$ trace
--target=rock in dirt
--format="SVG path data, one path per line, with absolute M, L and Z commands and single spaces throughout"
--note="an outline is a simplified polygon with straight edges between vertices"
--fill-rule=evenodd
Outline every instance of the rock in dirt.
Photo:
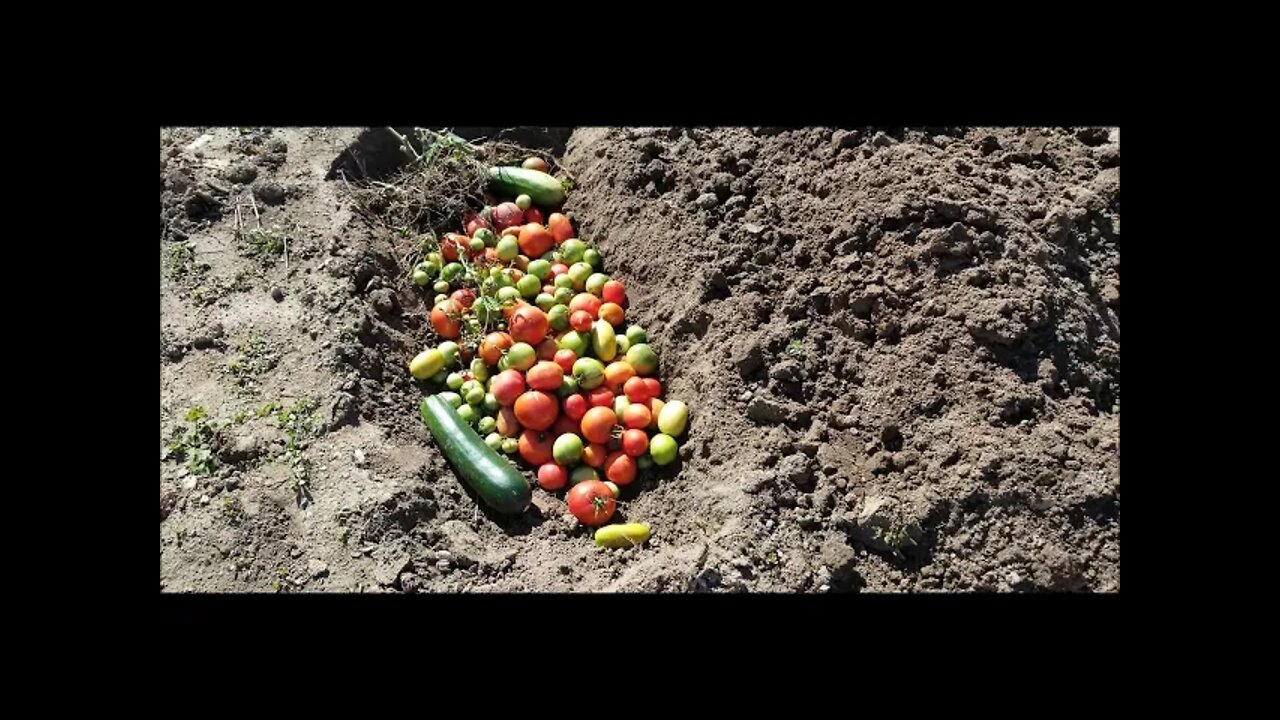
M 264 444 L 261 438 L 254 434 L 246 434 L 237 437 L 230 443 L 220 448 L 219 459 L 230 464 L 245 462 L 256 458 L 262 453 Z
M 785 423 L 793 425 L 807 425 L 812 415 L 812 410 L 806 407 L 790 401 L 757 395 L 748 403 L 747 416 L 753 421 L 764 424 L 776 424 Z
M 380 585 L 387 586 L 393 585 L 402 573 L 411 567 L 411 560 L 406 554 L 398 553 L 386 559 L 377 566 L 374 572 L 375 579 Z
M 716 194 L 712 193 L 704 193 L 697 198 L 696 203 L 700 208 L 709 210 L 715 207 L 719 204 L 719 200 Z
M 839 578 L 848 574 L 852 569 L 856 559 L 856 555 L 853 549 L 839 538 L 833 537 L 824 542 L 819 553 L 819 562 L 829 568 L 833 578 Z
M 377 313 L 382 316 L 389 316 L 397 309 L 397 303 L 394 291 L 384 288 L 370 292 L 370 298 L 374 308 Z
M 867 496 L 858 512 L 856 521 L 860 540 L 868 547 L 880 551 L 893 551 L 914 543 L 921 533 L 919 525 L 913 522 L 903 522 L 900 516 L 900 506 L 895 499 L 885 496 Z
M 311 578 L 319 578 L 329 575 L 329 570 L 328 565 L 323 561 L 316 559 L 311 559 L 308 563 L 308 572 Z
M 271 296 L 274 301 L 278 303 L 283 301 L 284 297 L 284 291 L 279 287 L 274 287 L 271 292 Z
M 247 163 L 240 163 L 229 168 L 224 174 L 225 179 L 230 182 L 238 184 L 247 184 L 251 183 L 257 178 L 258 170 L 254 165 Z
M 274 181 L 259 181 L 254 183 L 252 187 L 254 195 L 257 199 L 269 205 L 273 205 L 281 203 L 285 200 L 287 192 L 283 185 Z
M 751 377 L 763 367 L 764 361 L 763 351 L 758 342 L 751 341 L 744 347 L 740 348 L 733 357 L 733 361 L 741 377 L 745 379 Z
M 189 474 L 181 479 L 181 488 L 186 491 L 194 490 L 198 483 L 198 477 L 194 475 Z
M 815 482 L 814 466 L 813 461 L 808 456 L 801 454 L 793 454 L 783 458 L 778 467 L 778 474 L 799 488 L 812 488 Z

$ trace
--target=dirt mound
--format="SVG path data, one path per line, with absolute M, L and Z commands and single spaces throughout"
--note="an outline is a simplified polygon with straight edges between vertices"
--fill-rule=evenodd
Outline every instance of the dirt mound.
M 515 521 L 487 516 L 449 470 L 417 418 L 418 389 L 405 372 L 407 360 L 430 340 L 426 296 L 408 282 L 414 239 L 352 213 L 353 182 L 394 173 L 406 156 L 389 133 L 372 130 L 177 130 L 162 134 L 162 441 L 185 438 L 181 459 L 161 461 L 161 588 L 215 590 L 573 591 L 1102 590 L 1119 588 L 1119 134 L 1096 130 L 601 129 L 507 131 L 502 137 L 554 153 L 576 181 L 566 208 L 583 237 L 599 242 L 611 272 L 626 281 L 634 319 L 651 331 L 670 395 L 688 401 L 694 413 L 680 463 L 645 479 L 624 515 L 651 523 L 655 537 L 641 552 L 596 549 L 560 499 L 535 490 L 535 509 Z M 477 127 L 456 132 L 468 140 L 501 134 Z M 186 419 L 195 404 L 208 413 L 203 422 Z M 199 422 L 228 425 L 199 432 Z

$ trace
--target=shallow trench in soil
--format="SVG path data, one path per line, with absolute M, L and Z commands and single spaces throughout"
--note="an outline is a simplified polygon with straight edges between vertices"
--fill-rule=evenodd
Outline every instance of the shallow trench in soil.
M 453 591 L 688 591 L 1117 590 L 1119 586 L 1119 141 L 1107 129 L 1009 129 L 847 130 L 581 128 L 552 132 L 508 131 L 508 139 L 552 151 L 576 179 L 565 207 L 581 236 L 600 246 L 609 272 L 628 286 L 628 320 L 648 328 L 668 397 L 686 400 L 693 413 L 678 464 L 643 476 L 624 492 L 623 518 L 650 523 L 654 536 L 643 549 L 597 549 L 557 496 L 534 489 L 535 507 L 515 520 L 485 513 L 439 455 L 416 413 L 422 394 L 404 372 L 408 359 L 434 340 L 427 322 L 427 297 L 407 280 L 411 241 L 353 218 L 342 227 L 316 292 L 332 279 L 330 423 L 305 451 L 337 458 L 360 442 L 375 448 L 374 476 L 389 466 L 395 482 L 365 481 L 357 493 L 336 472 L 316 478 L 317 503 L 300 511 L 279 496 L 234 533 L 210 519 L 199 526 L 223 548 L 247 544 L 314 590 Z M 327 165 L 324 194 L 348 203 L 334 168 L 385 173 L 399 161 L 387 134 L 369 130 L 313 165 Z M 169 572 L 202 588 L 268 590 L 266 569 L 231 581 L 174 567 L 196 559 L 167 559 Z M 249 471 L 236 493 L 257 494 Z M 492 128 L 458 130 L 465 137 L 490 136 Z

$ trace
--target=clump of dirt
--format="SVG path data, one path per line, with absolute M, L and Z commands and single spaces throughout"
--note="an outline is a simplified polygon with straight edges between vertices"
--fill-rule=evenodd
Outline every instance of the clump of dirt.
M 283 591 L 681 591 L 1116 590 L 1119 585 L 1119 134 L 1097 129 L 523 129 L 459 128 L 454 133 L 496 163 L 519 160 L 520 146 L 535 148 L 574 183 L 566 208 L 582 236 L 599 244 L 610 272 L 627 284 L 631 317 L 649 329 L 669 396 L 688 401 L 693 414 L 681 460 L 628 489 L 623 515 L 652 524 L 655 537 L 641 550 L 598 549 L 558 497 L 535 490 L 535 506 L 522 518 L 491 517 L 452 474 L 416 415 L 422 391 L 405 372 L 408 359 L 434 340 L 426 317 L 431 296 L 408 281 L 420 231 L 455 222 L 471 199 L 403 171 L 408 153 L 394 133 L 378 130 L 179 129 L 162 132 L 162 435 L 169 438 L 195 403 L 219 419 L 246 417 L 219 438 L 218 466 L 198 477 L 170 460 L 161 464 L 162 589 Z M 253 185 L 289 189 L 257 209 L 266 228 L 289 228 L 289 263 L 237 250 L 234 207 Z M 274 414 L 253 414 L 266 401 L 289 407 L 301 396 L 315 400 L 314 431 L 294 452 Z M 251 383 L 225 369 L 235 348 L 257 348 Z M 303 460 L 311 501 L 298 503 L 294 469 Z M 417 154 L 431 147 L 399 128 Z

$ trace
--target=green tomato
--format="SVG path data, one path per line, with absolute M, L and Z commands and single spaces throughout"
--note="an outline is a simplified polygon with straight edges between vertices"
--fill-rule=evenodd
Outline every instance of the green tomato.
M 456 409 L 459 416 L 465 423 L 474 424 L 479 418 L 479 412 L 471 405 L 463 405 Z
M 483 390 L 483 384 L 476 380 L 472 379 L 466 379 L 457 390 L 465 399 L 470 391 L 474 388 L 478 387 Z
M 560 253 L 558 249 L 553 249 L 547 251 L 540 259 L 547 261 L 549 263 L 553 264 L 561 260 Z
M 409 366 L 411 376 L 419 380 L 427 379 L 441 371 L 445 364 L 445 359 L 443 354 L 438 348 L 425 350 L 412 359 Z
M 470 364 L 470 369 L 471 373 L 476 380 L 483 384 L 489 377 L 489 370 L 482 358 L 474 357 Z
M 580 388 L 584 390 L 592 390 L 602 385 L 605 379 L 604 372 L 604 366 L 598 359 L 587 357 L 579 357 L 572 366 L 572 375 L 576 378 Z
M 463 265 L 458 262 L 450 262 L 443 267 L 441 271 L 441 279 L 447 282 L 451 282 L 461 276 L 464 271 Z
M 559 436 L 553 444 L 553 456 L 556 462 L 565 466 L 570 466 L 580 461 L 583 450 L 583 441 L 577 434 L 566 433 Z
M 548 311 L 557 304 L 553 296 L 545 292 L 541 292 L 536 296 L 534 304 L 546 313 Z
M 561 245 L 560 252 L 564 261 L 568 264 L 572 264 L 582 260 L 586 249 L 586 245 L 582 240 L 575 238 L 571 238 L 565 240 Z
M 566 273 L 557 276 L 553 282 L 554 287 L 558 289 L 568 289 L 572 291 L 574 283 L 573 277 Z
M 530 274 L 524 276 L 517 282 L 516 287 L 523 298 L 534 298 L 539 294 L 541 287 L 541 282 L 537 277 Z
M 485 444 L 491 449 L 498 452 L 502 447 L 503 441 L 503 437 L 495 432 L 490 432 L 485 438 Z
M 587 465 L 579 465 L 570 472 L 569 479 L 569 485 L 572 486 L 583 482 L 601 479 L 595 468 Z
M 647 343 L 647 333 L 643 327 L 639 325 L 633 325 L 628 327 L 625 334 L 631 344 Z
M 568 306 L 575 295 L 576 294 L 571 287 L 557 287 L 554 297 L 556 303 L 561 305 Z
M 487 222 L 492 222 L 492 212 L 493 208 L 489 205 L 485 205 L 478 214 Z
M 537 259 L 530 262 L 527 269 L 528 273 L 536 277 L 540 280 L 545 280 L 550 273 L 551 263 L 544 259 Z
M 503 274 L 503 268 L 499 266 L 494 266 L 489 269 L 489 276 L 491 279 L 498 280 Z
M 557 331 L 562 331 L 569 328 L 569 310 L 566 304 L 558 304 L 548 310 L 547 313 L 550 327 Z M 567 291 L 572 295 L 572 290 Z M 559 290 L 556 294 L 559 295 Z
M 500 302 L 507 303 L 521 298 L 521 293 L 516 287 L 503 287 L 498 289 L 497 297 Z
M 488 228 L 478 228 L 473 238 L 479 238 L 485 247 L 492 247 L 496 245 L 497 237 L 493 231 Z
M 527 211 L 532 204 L 532 200 L 530 196 L 526 194 L 520 194 L 515 199 L 515 203 L 520 210 Z
M 669 435 L 662 433 L 658 433 L 651 438 L 649 446 L 649 455 L 653 457 L 653 462 L 660 466 L 664 466 L 669 464 L 675 460 L 678 452 L 678 446 L 675 440 Z
M 595 355 L 601 360 L 608 362 L 613 360 L 617 356 L 616 336 L 615 332 L 610 324 L 603 320 L 598 320 L 593 323 L 591 331 L 592 348 Z
M 519 247 L 516 238 L 510 235 L 508 235 L 498 240 L 496 247 L 499 259 L 505 262 L 512 260 L 519 255 Z
M 495 396 L 491 393 L 486 393 L 484 400 L 484 408 L 486 412 L 491 413 L 497 412 L 501 407 Z
M 598 297 L 602 296 L 603 286 L 610 280 L 609 276 L 602 273 L 595 273 L 589 276 L 585 284 L 586 291 Z
M 480 407 L 484 400 L 486 394 L 483 387 L 478 384 L 464 394 L 464 398 L 468 405 L 475 407 Z
M 426 255 L 426 262 L 433 265 L 438 269 L 443 263 L 443 256 L 438 252 L 431 252 Z
M 585 355 L 589 345 L 589 340 L 587 336 L 575 330 L 571 330 L 562 336 L 557 342 L 558 348 L 571 350 L 580 358 Z
M 482 417 L 477 423 L 477 430 L 481 433 L 486 434 L 493 433 L 496 428 L 496 420 L 492 417 Z
M 594 248 L 588 248 L 584 253 L 583 260 L 593 268 L 599 270 L 603 269 L 603 258 L 600 252 Z
M 557 391 L 558 396 L 562 399 L 579 391 L 579 386 L 577 381 L 572 375 L 565 375 L 562 379 L 562 385 Z
M 456 364 L 460 347 L 456 342 L 450 341 L 446 341 L 440 344 L 438 348 L 444 357 L 446 367 L 451 367 Z
M 414 269 L 412 276 L 412 282 L 419 287 L 424 287 L 431 283 L 435 274 L 426 270 L 435 266 L 421 264 Z
M 501 443 L 501 449 L 504 454 L 515 454 L 518 450 L 519 447 L 517 438 L 508 437 L 503 439 Z
M 446 391 L 439 393 L 439 396 L 454 408 L 458 408 L 463 404 L 461 396 L 454 392 Z
M 510 358 L 508 354 L 503 354 L 500 358 L 497 364 L 498 371 L 504 371 L 510 369 Z
M 452 391 L 460 391 L 465 381 L 462 373 L 456 371 L 449 374 L 446 381 L 446 386 Z
M 519 342 L 512 345 L 504 356 L 509 360 L 509 367 L 518 370 L 522 372 L 526 371 L 534 365 L 537 361 L 535 349 L 527 343 Z
M 657 354 L 647 343 L 633 343 L 627 352 L 625 359 L 640 376 L 652 375 L 657 369 L 659 361 Z
M 676 400 L 666 402 L 659 414 L 657 423 L 660 431 L 672 437 L 678 437 L 686 430 L 689 412 L 688 406 L 684 402 Z
M 507 269 L 504 269 L 497 278 L 498 287 L 515 287 L 516 283 Z
M 625 355 L 629 350 L 631 346 L 630 340 L 624 335 L 616 336 L 616 350 L 618 355 Z
M 483 240 L 477 237 L 473 237 L 469 242 L 469 246 L 472 252 L 477 253 L 482 252 L 485 248 L 485 244 Z
M 442 297 L 446 299 L 451 286 L 448 281 L 440 280 L 433 284 L 433 290 L 437 293 L 436 298 L 432 305 L 437 304 L 443 300 L 439 299 Z
M 569 270 L 565 275 L 571 278 L 573 284 L 572 287 L 576 290 L 581 290 L 585 288 L 585 283 L 592 273 L 592 267 L 584 262 L 578 262 L 570 266 Z

